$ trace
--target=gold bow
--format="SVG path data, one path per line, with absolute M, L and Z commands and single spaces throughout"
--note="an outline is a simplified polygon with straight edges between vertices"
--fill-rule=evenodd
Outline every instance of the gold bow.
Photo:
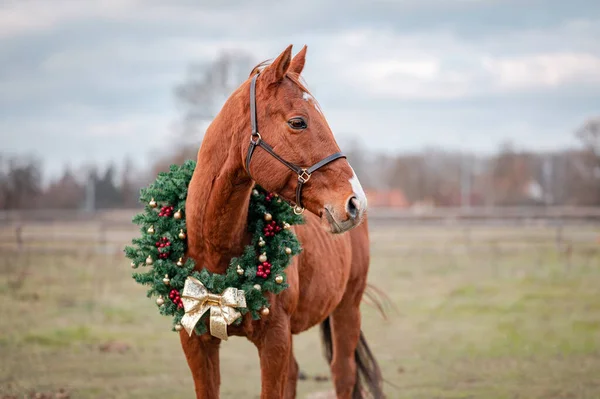
M 205 312 L 210 308 L 210 334 L 222 340 L 228 340 L 227 327 L 242 315 L 234 308 L 246 307 L 246 303 L 244 291 L 230 287 L 224 290 L 221 295 L 209 293 L 208 289 L 198 280 L 193 277 L 187 277 L 181 297 L 185 313 L 180 322 L 191 337 L 195 326 Z

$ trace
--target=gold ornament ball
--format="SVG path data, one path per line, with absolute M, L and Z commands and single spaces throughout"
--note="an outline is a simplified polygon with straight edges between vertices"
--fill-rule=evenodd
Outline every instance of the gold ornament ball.
M 166 275 L 165 273 L 165 278 L 163 278 L 163 283 L 166 285 L 170 285 L 170 280 L 167 273 Z
M 160 296 L 156 299 L 156 303 L 158 306 L 162 306 L 164 304 L 164 300 L 162 296 Z
M 266 262 L 267 260 L 267 258 L 266 253 L 261 254 L 258 258 L 259 262 Z
M 291 227 L 292 226 L 288 223 L 286 222 L 285 221 L 283 225 L 284 229 L 289 230 Z
M 183 240 L 184 239 L 186 238 L 186 233 L 182 230 L 181 229 L 178 235 L 179 238 Z
M 253 188 L 252 193 L 254 196 L 258 196 L 259 194 L 258 190 L 254 189 Z
M 154 234 L 155 232 L 155 230 L 153 226 L 151 226 L 147 229 L 147 233 L 150 234 Z
M 283 283 L 284 279 L 283 276 L 279 275 L 277 277 L 276 275 L 275 281 L 278 285 L 279 284 Z
M 291 248 L 287 247 L 285 249 L 285 253 L 289 255 L 293 253 L 292 252 Z
M 266 243 L 262 237 L 260 237 L 259 240 L 258 244 L 261 248 L 262 247 L 266 245 Z
M 146 262 L 147 265 L 151 265 L 153 264 L 153 260 L 151 256 L 149 254 L 148 257 L 147 257 L 145 262 Z
M 178 323 L 178 324 L 175 325 L 175 329 L 176 331 L 180 331 L 184 328 L 183 327 L 182 325 Z
M 269 308 L 265 307 L 261 309 L 261 315 L 266 317 L 267 316 L 271 313 L 270 312 Z
M 237 274 L 241 276 L 242 275 L 244 274 L 244 270 L 245 269 L 241 268 L 242 267 L 238 265 L 237 268 Z
M 255 287 L 253 288 L 260 291 L 261 290 L 261 286 L 259 284 L 256 284 L 252 287 Z
M 157 207 L 157 203 L 154 199 L 153 197 L 149 202 L 149 206 L 152 208 L 156 208 Z
M 174 218 L 178 220 L 182 218 L 182 215 L 181 210 L 178 210 L 176 213 L 175 211 Z
M 264 215 L 264 219 L 267 221 L 271 221 L 272 219 L 272 215 L 269 213 L 265 213 Z
M 180 267 L 184 265 L 183 260 L 182 258 L 179 258 L 176 264 L 176 265 Z
M 133 262 L 130 263 L 130 264 L 133 269 L 137 268 L 136 264 Z

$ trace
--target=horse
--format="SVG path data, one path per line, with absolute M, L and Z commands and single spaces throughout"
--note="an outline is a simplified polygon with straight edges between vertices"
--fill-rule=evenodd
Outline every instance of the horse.
M 299 369 L 293 354 L 292 336 L 319 324 L 337 398 L 362 398 L 368 389 L 375 398 L 383 397 L 381 371 L 361 331 L 360 303 L 366 286 L 370 255 L 367 216 L 367 199 L 356 175 L 340 150 L 320 107 L 301 79 L 307 49 L 306 45 L 292 58 L 291 44 L 271 63 L 261 63 L 251 71 L 249 78 L 229 97 L 206 131 L 197 156 L 197 165 L 189 185 L 186 206 L 188 245 L 187 256 L 195 260 L 197 268 L 205 267 L 212 273 L 225 273 L 231 258 L 239 255 L 251 239 L 247 230 L 248 203 L 255 183 L 295 205 L 297 212 L 305 210 L 305 223 L 292 227 L 304 249 L 285 270 L 289 288 L 276 296 L 269 293 L 270 313 L 256 321 L 247 313 L 240 324 L 228 326 L 228 336 L 246 336 L 259 350 L 261 377 L 261 398 L 295 398 Z M 197 398 L 218 398 L 220 385 L 219 350 L 221 340 L 209 334 L 189 335 L 182 330 L 180 340 L 193 379 Z M 314 165 L 311 169 L 296 165 Z

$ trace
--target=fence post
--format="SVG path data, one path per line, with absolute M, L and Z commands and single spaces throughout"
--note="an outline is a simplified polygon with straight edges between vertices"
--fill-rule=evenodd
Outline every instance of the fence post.
M 100 232 L 99 230 L 100 238 L 99 238 L 101 250 L 102 251 L 104 252 L 106 249 L 106 227 L 104 223 L 102 221 L 100 224 Z
M 16 226 L 15 232 L 15 236 L 17 248 L 18 252 L 21 252 L 23 247 L 22 227 L 21 223 Z
M 558 222 L 556 230 L 555 239 L 555 243 L 557 250 L 558 253 L 561 253 L 563 250 L 563 226 L 562 219 L 558 219 Z

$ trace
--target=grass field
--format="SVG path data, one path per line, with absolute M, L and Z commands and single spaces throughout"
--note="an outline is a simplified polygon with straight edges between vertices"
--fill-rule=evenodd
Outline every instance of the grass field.
M 559 398 L 600 399 L 600 228 L 567 227 L 562 233 L 561 245 L 556 245 L 556 231 L 540 227 L 522 228 L 492 228 L 412 227 L 373 228 L 371 283 L 387 292 L 395 308 L 385 322 L 374 309 L 364 304 L 363 315 L 364 332 L 385 373 L 388 398 Z M 129 264 L 122 255 L 91 255 L 81 252 L 59 255 L 6 251 L 0 259 L 0 397 L 64 390 L 73 398 L 193 398 L 193 384 L 176 335 L 169 330 L 170 321 L 158 315 L 152 302 L 145 297 L 145 289 L 132 282 Z M 222 345 L 222 398 L 256 398 L 259 392 L 258 358 L 254 346 L 238 337 Z M 331 381 L 315 381 L 314 376 L 329 375 L 315 329 L 295 338 L 295 351 L 302 369 L 310 378 L 299 383 L 299 398 L 310 398 L 331 390 Z

